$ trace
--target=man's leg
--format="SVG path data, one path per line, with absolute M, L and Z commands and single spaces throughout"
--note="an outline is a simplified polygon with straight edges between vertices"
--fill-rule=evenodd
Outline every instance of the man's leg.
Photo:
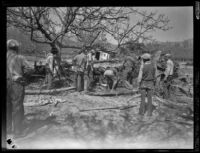
M 147 96 L 148 102 L 147 107 L 148 113 L 147 111 L 147 116 L 152 116 L 152 89 L 148 89 L 147 92 Z
M 164 99 L 168 99 L 169 95 L 168 97 L 168 82 L 167 81 L 163 83 L 163 90 L 164 94 L 163 97 Z
M 82 72 L 80 73 L 81 81 L 81 91 L 84 91 L 84 72 Z
M 78 74 L 79 73 L 75 72 L 74 79 L 74 86 L 77 92 L 78 88 Z
M 93 74 L 91 70 L 90 73 L 88 75 L 88 84 L 87 88 L 88 90 L 92 90 L 94 87 L 94 83 Z
M 51 73 L 48 73 L 48 77 L 47 75 L 48 81 L 48 88 L 49 90 L 52 86 L 52 81 L 53 77 Z
M 81 79 L 80 72 L 77 72 L 77 91 L 80 92 L 81 88 Z
M 107 85 L 107 90 L 110 90 L 110 86 L 109 77 L 107 76 L 105 76 Z
M 145 113 L 145 104 L 146 90 L 144 89 L 142 89 L 140 90 L 141 94 L 141 101 L 140 105 L 139 112 L 140 115 L 144 115 Z
M 14 133 L 16 134 L 20 134 L 22 132 L 24 117 L 25 119 L 24 114 L 24 107 L 23 103 L 24 99 L 24 86 L 23 86 L 18 83 L 13 83 L 12 101 L 12 107 L 13 105 L 12 109 L 13 113 L 12 112 L 13 117 Z
M 11 97 L 12 91 L 11 80 L 7 80 L 7 93 L 6 108 L 6 124 L 7 134 L 11 132 L 12 132 L 12 108 Z
M 113 85 L 113 81 L 111 77 L 110 76 L 108 77 L 109 81 L 109 89 L 111 90 Z
M 116 89 L 117 88 L 117 84 L 118 82 L 117 77 L 112 77 L 113 83 L 112 87 L 112 91 Z
M 168 96 L 168 98 L 171 98 L 171 93 L 170 89 L 173 78 L 172 76 L 168 76 L 167 82 L 168 82 L 167 90 Z

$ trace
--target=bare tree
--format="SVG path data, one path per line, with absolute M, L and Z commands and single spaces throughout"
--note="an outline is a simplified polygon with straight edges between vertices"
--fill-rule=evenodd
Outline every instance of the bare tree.
M 39 43 L 43 43 L 48 44 L 52 47 L 81 49 L 83 45 L 87 45 L 92 46 L 97 39 L 101 39 L 105 41 L 105 35 L 109 35 L 113 37 L 118 43 L 118 47 L 126 44 L 129 40 L 137 42 L 140 39 L 144 40 L 152 38 L 147 34 L 155 29 L 168 30 L 169 28 L 168 24 L 169 20 L 163 15 L 159 15 L 158 16 L 156 12 L 152 13 L 152 12 L 149 13 L 132 8 L 114 7 L 62 7 L 58 8 L 52 7 L 12 7 L 7 9 L 7 26 L 13 26 L 20 29 L 24 32 L 29 33 L 32 41 Z M 75 39 L 79 41 L 81 45 L 72 45 L 67 43 L 66 38 L 71 39 L 71 38 Z M 140 19 L 137 23 L 133 24 L 130 21 L 130 17 L 134 15 L 139 17 L 140 15 Z

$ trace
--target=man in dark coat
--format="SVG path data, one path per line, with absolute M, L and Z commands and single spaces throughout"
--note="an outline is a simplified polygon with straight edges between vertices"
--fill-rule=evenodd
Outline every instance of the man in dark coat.
M 75 71 L 75 86 L 77 91 L 80 92 L 84 90 L 84 75 L 86 68 L 87 59 L 85 53 L 85 49 L 83 49 L 83 50 L 79 52 L 79 54 L 74 57 L 73 62 L 74 67 Z
M 150 59 L 151 59 L 151 55 L 147 53 L 145 54 L 143 54 L 141 58 L 142 58 L 142 62 L 139 73 L 138 80 L 139 85 L 141 94 L 141 102 L 139 110 L 139 113 L 142 117 L 145 113 L 146 111 L 146 107 L 145 99 L 147 94 L 148 103 L 147 106 L 147 116 L 152 116 L 152 96 L 155 84 L 156 76 L 156 72 L 155 68 Z

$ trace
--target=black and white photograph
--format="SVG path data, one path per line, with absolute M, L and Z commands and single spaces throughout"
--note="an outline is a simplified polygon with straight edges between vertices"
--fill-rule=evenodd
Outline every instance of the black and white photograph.
M 193 67 L 194 35 L 195 3 L 194 6 L 105 6 L 90 6 L 76 7 L 66 6 L 56 7 L 22 6 L 6 7 L 6 52 L 6 80 L 6 101 L 5 120 L 6 150 L 41 149 L 194 149 L 194 84 Z

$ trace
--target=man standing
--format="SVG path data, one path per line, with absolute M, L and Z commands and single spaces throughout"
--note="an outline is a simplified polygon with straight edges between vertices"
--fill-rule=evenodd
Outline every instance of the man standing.
M 51 52 L 47 54 L 46 65 L 47 72 L 46 77 L 46 81 L 47 79 L 48 87 L 46 88 L 50 89 L 52 88 L 52 84 L 53 78 L 56 74 L 56 63 L 55 56 L 57 55 L 58 51 L 56 49 L 52 48 Z
M 24 73 L 24 68 L 30 68 L 32 67 L 29 62 L 28 63 L 24 56 L 20 55 L 19 54 L 19 43 L 15 40 L 11 39 L 7 41 L 7 131 L 8 133 L 12 132 L 12 128 L 14 133 L 16 137 L 25 135 L 24 134 L 25 122 L 24 109 L 23 100 L 24 102 L 25 87 L 24 89 L 25 78 L 23 77 Z
M 164 78 L 164 98 L 167 99 L 170 97 L 170 85 L 173 78 L 174 66 L 174 64 L 172 60 L 171 59 L 171 54 L 166 54 L 165 56 L 166 64 L 166 68 L 164 74 L 165 75 Z
M 93 88 L 94 81 L 93 76 L 93 57 L 95 53 L 95 52 L 96 51 L 92 50 L 87 54 L 87 58 L 86 71 L 87 72 L 86 79 L 87 81 L 86 86 L 86 90 L 91 91 Z
M 141 64 L 139 73 L 138 80 L 139 85 L 141 94 L 141 102 L 139 110 L 139 115 L 143 116 L 145 114 L 146 110 L 146 105 L 145 100 L 147 94 L 148 103 L 147 106 L 147 116 L 150 117 L 152 116 L 152 98 L 153 90 L 155 85 L 156 73 L 155 67 L 151 61 L 151 55 L 147 53 L 141 56 L 142 60 L 142 64 Z
M 80 92 L 84 90 L 84 74 L 86 67 L 87 60 L 86 57 L 85 53 L 85 49 L 83 49 L 83 50 L 79 52 L 79 54 L 75 56 L 73 60 L 73 64 L 75 67 L 75 86 L 77 91 Z

